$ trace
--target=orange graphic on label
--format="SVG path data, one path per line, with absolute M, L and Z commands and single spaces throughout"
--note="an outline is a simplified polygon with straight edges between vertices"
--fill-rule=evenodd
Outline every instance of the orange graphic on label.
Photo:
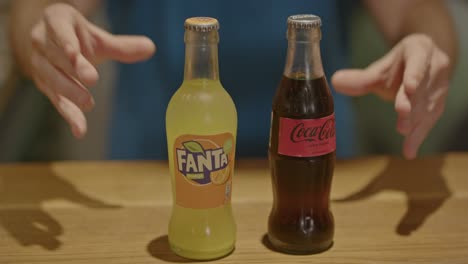
M 234 162 L 235 145 L 232 134 L 228 133 L 207 136 L 191 135 L 184 135 L 177 138 L 174 145 L 174 165 L 176 192 L 176 203 L 180 206 L 188 208 L 201 209 L 213 208 L 223 206 L 226 202 L 230 201 L 231 195 L 231 184 Z

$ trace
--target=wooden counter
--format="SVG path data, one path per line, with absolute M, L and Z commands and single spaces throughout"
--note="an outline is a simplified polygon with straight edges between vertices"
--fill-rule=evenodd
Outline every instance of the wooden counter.
M 468 154 L 449 154 L 445 156 L 425 158 L 410 162 L 396 158 L 380 157 L 338 162 L 333 182 L 332 207 L 336 222 L 335 243 L 331 249 L 321 254 L 305 256 L 292 256 L 271 251 L 265 241 L 266 224 L 272 201 L 270 177 L 266 160 L 238 160 L 233 187 L 233 206 L 238 228 L 238 236 L 235 252 L 215 263 L 460 263 L 468 263 Z M 68 263 L 133 263 L 188 262 L 171 253 L 167 243 L 167 227 L 171 206 L 171 189 L 167 166 L 165 162 L 60 162 L 45 164 L 18 164 L 0 165 L 0 263 Z

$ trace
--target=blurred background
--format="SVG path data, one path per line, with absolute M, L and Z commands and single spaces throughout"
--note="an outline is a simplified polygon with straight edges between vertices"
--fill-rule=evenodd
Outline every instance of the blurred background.
M 12 63 L 11 52 L 8 46 L 7 25 L 10 0 L 0 0 L 0 162 L 40 161 L 53 160 L 91 160 L 108 159 L 107 141 L 115 74 L 115 65 L 111 63 L 102 64 L 99 68 L 101 78 L 98 85 L 91 91 L 97 103 L 92 113 L 87 115 L 88 121 L 88 134 L 84 139 L 76 140 L 71 134 L 68 127 L 44 96 L 35 88 L 32 82 L 21 77 Z M 433 130 L 421 149 L 421 154 L 432 154 L 449 151 L 461 151 L 468 150 L 468 140 L 466 133 L 468 126 L 468 91 L 467 86 L 468 76 L 468 31 L 463 27 L 468 25 L 468 1 L 460 0 L 447 0 L 455 20 L 459 36 L 459 56 L 457 69 L 454 76 L 444 115 Z M 357 118 L 359 155 L 384 154 L 400 155 L 402 139 L 395 131 L 396 116 L 393 109 L 393 104 L 387 103 L 384 108 L 377 97 L 370 95 L 352 100 L 358 116 Z M 358 6 L 353 9 L 350 19 L 350 49 L 352 65 L 358 67 L 366 67 L 369 63 L 382 56 L 388 49 L 383 39 L 365 10 Z M 102 27 L 108 29 L 105 7 L 101 7 L 101 10 L 90 20 Z M 327 73 L 330 78 L 331 73 Z

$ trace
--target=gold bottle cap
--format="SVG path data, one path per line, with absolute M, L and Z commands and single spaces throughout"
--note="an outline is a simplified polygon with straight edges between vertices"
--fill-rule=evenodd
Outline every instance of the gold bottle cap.
M 319 16 L 308 14 L 301 14 L 297 15 L 289 16 L 287 22 L 289 28 L 300 29 L 306 29 L 317 28 L 321 26 L 321 20 Z
M 184 27 L 187 30 L 189 30 L 201 32 L 208 32 L 219 29 L 219 23 L 217 19 L 209 17 L 192 17 L 185 20 Z

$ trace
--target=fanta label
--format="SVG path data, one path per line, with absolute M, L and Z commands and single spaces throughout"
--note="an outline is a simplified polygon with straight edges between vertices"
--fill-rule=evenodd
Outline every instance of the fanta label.
M 235 144 L 232 134 L 228 133 L 214 135 L 183 135 L 177 138 L 174 145 L 174 166 L 176 194 L 176 204 L 186 208 L 203 209 L 219 207 L 231 201 L 231 186 L 234 162 Z
M 323 118 L 315 119 L 293 119 L 280 117 L 279 122 L 279 136 L 278 153 L 284 155 L 298 157 L 311 157 L 325 155 L 336 150 L 335 125 L 335 121 L 334 114 L 331 115 Z

